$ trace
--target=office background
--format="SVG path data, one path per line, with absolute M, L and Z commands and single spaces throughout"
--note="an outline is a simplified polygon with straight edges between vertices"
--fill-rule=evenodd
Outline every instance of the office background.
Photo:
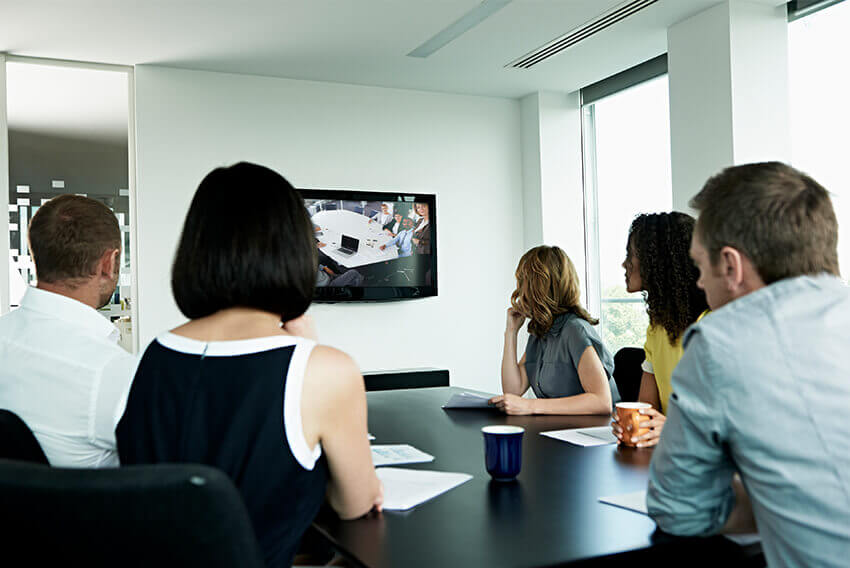
M 582 161 L 584 106 L 580 89 L 666 53 L 665 67 L 669 79 L 672 206 L 682 211 L 707 177 L 726 165 L 764 159 L 790 160 L 787 9 L 781 0 L 661 0 L 529 71 L 499 68 L 461 69 L 438 80 L 443 59 L 465 52 L 474 64 L 487 59 L 475 42 L 493 49 L 499 65 L 624 2 L 584 1 L 538 5 L 543 18 L 521 18 L 531 3 L 511 2 L 429 59 L 416 60 L 396 82 L 378 70 L 336 67 L 336 82 L 297 60 L 297 49 L 277 65 L 248 45 L 245 54 L 197 53 L 151 65 L 127 47 L 153 13 L 144 10 L 123 43 L 118 29 L 102 35 L 100 41 L 61 35 L 55 21 L 80 16 L 54 9 L 45 29 L 37 29 L 32 14 L 17 10 L 1 27 L 8 41 L 0 47 L 10 54 L 135 64 L 132 81 L 135 109 L 135 277 L 138 299 L 135 329 L 141 349 L 158 333 L 183 321 L 170 295 L 169 272 L 174 248 L 190 198 L 202 176 L 214 167 L 247 159 L 280 170 L 295 186 L 436 193 L 439 212 L 439 297 L 388 304 L 312 306 L 322 340 L 352 354 L 363 370 L 427 367 L 449 368 L 453 385 L 498 390 L 502 331 L 516 263 L 523 250 L 543 242 L 560 245 L 570 254 L 581 274 L 586 304 L 598 314 L 601 300 L 587 199 L 587 164 Z M 471 1 L 443 4 L 417 28 L 432 31 L 480 3 Z M 397 7 L 387 14 L 386 35 L 375 51 L 385 50 L 402 35 L 390 24 L 403 21 L 404 10 Z M 211 31 L 202 17 L 195 28 L 180 32 L 208 39 Z M 322 81 L 259 76 L 287 70 Z M 234 207 L 257 207 L 248 191 L 233 198 Z M 149 30 L 174 34 L 178 20 Z M 332 46 L 316 60 L 334 55 Z

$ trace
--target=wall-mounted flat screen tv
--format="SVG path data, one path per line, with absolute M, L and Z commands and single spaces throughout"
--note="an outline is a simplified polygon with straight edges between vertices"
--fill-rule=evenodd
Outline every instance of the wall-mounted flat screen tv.
M 437 296 L 436 195 L 339 190 L 299 189 L 312 222 L 318 255 L 317 284 L 314 299 L 321 302 L 393 300 Z

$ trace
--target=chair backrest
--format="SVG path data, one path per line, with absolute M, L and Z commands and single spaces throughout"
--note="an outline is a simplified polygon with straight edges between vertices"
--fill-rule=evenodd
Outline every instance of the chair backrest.
M 0 408 L 0 459 L 24 461 L 45 464 L 49 463 L 40 445 L 32 432 L 25 422 L 16 413 Z
M 56 468 L 26 463 L 0 460 L 0 506 L 5 526 L 0 536 L 4 558 L 30 558 L 21 564 L 91 565 L 100 566 L 258 567 L 263 565 L 263 557 L 241 497 L 227 476 L 217 469 L 200 465 L 162 464 L 96 470 Z
M 449 371 L 444 369 L 411 369 L 407 370 L 370 372 L 363 373 L 366 391 L 374 391 L 419 388 L 446 387 L 450 386 Z
M 614 355 L 614 370 L 613 375 L 623 402 L 633 402 L 637 400 L 639 394 L 640 384 L 643 372 L 641 366 L 645 358 L 645 353 L 642 348 L 632 347 L 623 347 Z

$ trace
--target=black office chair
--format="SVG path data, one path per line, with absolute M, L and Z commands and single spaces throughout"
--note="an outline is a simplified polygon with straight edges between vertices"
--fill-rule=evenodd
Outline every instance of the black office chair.
M 399 371 L 384 371 L 363 373 L 366 391 L 375 391 L 418 388 L 445 387 L 450 386 L 449 371 L 442 369 L 430 369 L 424 368 Z
M 0 459 L 14 460 L 38 463 L 47 465 L 48 461 L 40 445 L 32 432 L 25 422 L 15 413 L 5 409 L 0 409 Z
M 94 470 L 57 468 L 19 462 L 0 460 L 0 506 L 4 525 L 0 538 L 4 558 L 23 558 L 21 565 L 163 566 L 198 567 L 260 567 L 265 563 L 245 507 L 238 492 L 224 473 L 211 467 L 199 465 L 165 464 Z
M 616 384 L 623 402 L 632 402 L 637 401 L 643 372 L 641 366 L 645 358 L 645 353 L 642 348 L 632 347 L 623 347 L 614 355 L 614 369 L 613 373 Z

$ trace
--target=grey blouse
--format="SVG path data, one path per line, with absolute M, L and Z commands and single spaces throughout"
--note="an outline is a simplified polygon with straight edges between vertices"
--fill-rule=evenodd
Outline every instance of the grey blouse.
M 538 398 L 549 398 L 564 397 L 585 393 L 579 378 L 577 368 L 581 356 L 588 346 L 593 346 L 607 374 L 613 402 L 619 402 L 620 398 L 618 390 L 613 378 L 614 359 L 602 342 L 597 332 L 589 322 L 572 313 L 566 313 L 556 317 L 550 330 L 541 338 L 530 336 L 527 344 L 525 368 L 531 388 Z

